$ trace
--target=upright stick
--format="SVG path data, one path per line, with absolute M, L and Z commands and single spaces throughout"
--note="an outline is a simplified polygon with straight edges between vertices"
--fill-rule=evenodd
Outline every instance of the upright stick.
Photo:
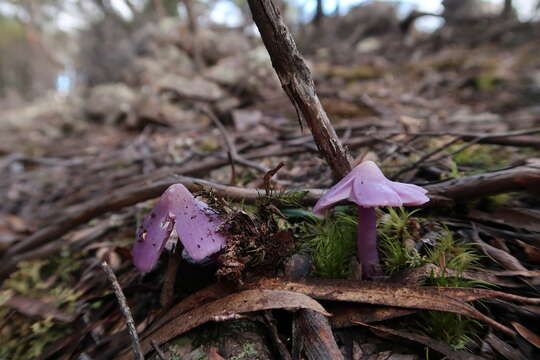
M 282 19 L 278 9 L 271 0 L 247 0 L 255 22 L 261 34 L 262 39 L 269 54 L 274 68 L 280 80 L 282 87 L 290 99 L 301 119 L 307 123 L 310 129 L 319 150 L 332 170 L 335 180 L 339 179 L 346 175 L 351 169 L 350 163 L 346 152 L 335 132 L 322 106 L 316 93 L 313 80 L 310 71 L 298 50 L 291 34 Z

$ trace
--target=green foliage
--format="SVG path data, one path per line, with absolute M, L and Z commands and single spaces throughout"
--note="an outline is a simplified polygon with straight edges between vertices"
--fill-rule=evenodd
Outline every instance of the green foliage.
M 442 270 L 450 269 L 455 270 L 459 273 L 461 273 L 478 261 L 478 257 L 471 244 L 461 242 L 457 242 L 454 238 L 452 233 L 447 228 L 443 228 L 436 237 L 436 245 L 432 248 L 426 250 L 427 254 L 425 258 L 426 262 L 439 266 Z
M 474 82 L 475 88 L 479 90 L 480 91 L 488 91 L 492 90 L 498 85 L 501 83 L 501 79 L 496 76 L 495 74 L 491 73 L 482 73 L 474 78 Z
M 76 279 L 74 275 L 80 266 L 77 257 L 72 256 L 69 252 L 63 251 L 60 255 L 47 260 L 20 262 L 18 270 L 9 277 L 3 284 L 2 300 L 0 304 L 7 300 L 7 296 L 20 295 L 46 301 L 50 304 L 67 313 L 75 311 L 76 302 L 80 294 L 72 289 L 71 285 L 75 284 Z M 40 355 L 46 345 L 65 336 L 69 331 L 65 325 L 56 322 L 50 317 L 40 320 L 30 319 L 21 314 L 15 313 L 10 309 L 0 305 L 0 319 L 10 318 L 9 322 L 5 323 L 0 331 L 0 359 L 21 360 L 34 358 Z
M 469 147 L 458 153 L 453 156 L 453 159 L 458 166 L 467 166 L 477 168 L 480 172 L 484 169 L 498 168 L 504 166 L 510 155 L 507 149 L 496 145 L 485 145 L 477 144 Z M 462 145 L 459 144 L 449 147 L 448 151 L 451 152 L 459 149 Z M 498 154 L 495 157 L 494 154 Z
M 378 229 L 379 247 L 381 254 L 383 267 L 387 272 L 391 274 L 406 268 L 418 267 L 425 264 L 425 261 L 414 247 L 404 245 L 406 240 L 412 237 L 408 229 L 409 220 L 411 216 L 415 211 L 408 213 L 403 207 L 398 208 L 388 208 L 388 213 L 382 216 L 379 221 Z
M 383 267 L 388 273 L 392 274 L 404 269 L 418 267 L 427 264 L 432 264 L 437 266 L 444 270 L 449 268 L 460 273 L 478 261 L 478 256 L 475 252 L 472 245 L 461 242 L 455 240 L 452 232 L 445 227 L 440 228 L 432 240 L 434 246 L 428 248 L 421 254 L 414 245 L 415 241 L 409 228 L 411 217 L 416 211 L 408 212 L 402 208 L 388 208 L 388 213 L 382 216 L 379 221 L 378 231 L 379 245 L 382 259 Z
M 357 221 L 356 217 L 342 212 L 335 212 L 333 216 L 324 220 L 318 220 L 314 222 L 306 222 L 303 230 L 307 248 L 313 252 L 313 258 L 315 269 L 315 274 L 321 277 L 330 278 L 346 278 L 350 273 L 350 258 L 354 256 L 356 247 Z
M 466 349 L 468 345 L 474 342 L 473 338 L 478 331 L 482 328 L 481 324 L 477 321 L 457 314 L 451 313 L 432 311 L 426 311 L 421 314 L 421 321 L 419 325 L 423 332 L 427 335 L 448 344 L 455 349 Z
M 486 285 L 486 283 L 478 281 L 469 281 L 461 277 L 462 273 L 478 262 L 479 257 L 474 250 L 471 244 L 462 243 L 455 240 L 451 232 L 447 229 L 443 228 L 436 238 L 436 246 L 427 250 L 427 254 L 425 258 L 427 262 L 438 266 L 442 269 L 441 273 L 437 275 L 432 272 L 430 276 L 424 281 L 426 285 L 434 286 L 455 287 L 469 287 L 477 285 Z M 422 322 L 421 327 L 424 332 L 435 339 L 445 342 L 455 349 L 466 349 L 467 345 L 473 342 L 472 338 L 481 328 L 481 324 L 474 320 L 457 314 L 433 311 L 427 311 L 422 313 L 421 318 Z M 457 272 L 457 275 L 451 276 L 445 275 L 447 269 L 451 269 Z
M 286 191 L 270 191 L 269 194 L 264 194 L 258 199 L 258 203 L 262 204 L 269 203 L 273 204 L 278 207 L 297 208 L 301 208 L 304 201 L 305 196 L 307 195 L 307 191 L 296 191 L 292 192 Z

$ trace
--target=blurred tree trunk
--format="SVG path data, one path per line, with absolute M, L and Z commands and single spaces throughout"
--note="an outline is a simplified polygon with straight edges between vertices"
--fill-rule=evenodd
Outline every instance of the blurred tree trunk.
M 196 67 L 197 71 L 201 71 L 204 67 L 204 63 L 202 58 L 200 45 L 198 39 L 198 26 L 197 15 L 194 9 L 193 4 L 193 0 L 183 0 L 184 6 L 185 6 L 188 19 L 188 25 L 191 35 L 191 47 L 194 63 Z
M 317 4 L 316 11 L 315 15 L 313 19 L 313 23 L 318 27 L 322 22 L 322 20 L 324 16 L 323 4 L 323 0 L 317 0 Z
M 509 19 L 515 16 L 512 0 L 505 0 L 503 10 L 501 14 L 501 17 L 505 19 Z
M 166 16 L 166 11 L 164 6 L 162 0 L 153 0 L 154 7 L 157 15 L 160 19 Z

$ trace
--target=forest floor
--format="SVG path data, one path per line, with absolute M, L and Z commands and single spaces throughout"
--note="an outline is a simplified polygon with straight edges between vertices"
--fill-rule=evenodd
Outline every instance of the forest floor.
M 189 60 L 187 46 L 174 37 L 169 23 L 146 34 L 149 51 L 129 65 L 137 78 L 128 84 L 103 84 L 80 94 L 64 97 L 54 96 L 2 113 L 0 136 L 0 272 L 0 359 L 94 359 L 129 358 L 131 341 L 123 314 L 101 263 L 106 260 L 116 274 L 140 334 L 142 349 L 151 359 L 272 359 L 309 353 L 309 331 L 302 327 L 299 308 L 327 314 L 340 351 L 350 359 L 486 358 L 533 359 L 540 355 L 540 101 L 540 48 L 532 31 L 508 33 L 473 43 L 440 33 L 412 44 L 394 39 L 390 50 L 384 37 L 372 39 L 345 53 L 326 48 L 307 58 L 315 79 L 317 91 L 337 133 L 355 161 L 374 160 L 389 179 L 425 186 L 432 201 L 418 209 L 380 209 L 378 223 L 379 248 L 385 276 L 375 281 L 359 281 L 354 261 L 356 221 L 351 208 L 344 205 L 325 220 L 314 218 L 309 211 L 321 193 L 332 185 L 332 174 L 280 86 L 260 40 L 231 33 L 228 47 L 216 49 L 209 31 L 202 52 L 207 64 L 202 70 Z M 130 255 L 138 225 L 167 186 L 180 182 L 209 202 L 219 203 L 235 216 L 247 214 L 245 239 L 254 240 L 235 277 L 224 271 L 224 262 L 202 266 L 181 261 L 178 253 L 164 251 L 157 266 L 146 275 L 136 271 Z

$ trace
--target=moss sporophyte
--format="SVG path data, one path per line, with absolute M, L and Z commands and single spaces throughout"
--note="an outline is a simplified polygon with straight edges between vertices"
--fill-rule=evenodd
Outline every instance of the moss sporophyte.
M 376 224 L 376 215 L 375 208 L 385 206 L 421 205 L 429 201 L 426 190 L 416 185 L 389 181 L 374 162 L 367 161 L 358 165 L 346 176 L 323 195 L 313 209 L 314 213 L 320 215 L 336 203 L 346 200 L 351 201 L 358 205 L 357 258 L 362 267 L 362 275 L 367 278 L 382 275 L 377 247 Z

